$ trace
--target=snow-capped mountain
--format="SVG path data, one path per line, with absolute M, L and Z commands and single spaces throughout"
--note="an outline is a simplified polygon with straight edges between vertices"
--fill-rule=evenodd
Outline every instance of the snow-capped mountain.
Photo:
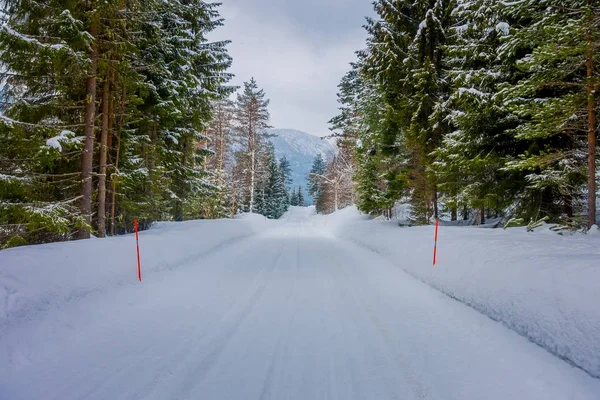
M 331 158 L 335 152 L 334 146 L 327 140 L 301 131 L 290 129 L 271 129 L 268 133 L 275 136 L 270 139 L 274 146 L 278 158 L 286 156 L 290 162 L 292 170 L 292 177 L 294 186 L 302 185 L 305 191 L 305 197 L 309 203 L 313 200 L 307 196 L 306 189 L 307 183 L 306 179 L 310 171 L 314 157 L 318 154 L 321 153 L 325 159 Z

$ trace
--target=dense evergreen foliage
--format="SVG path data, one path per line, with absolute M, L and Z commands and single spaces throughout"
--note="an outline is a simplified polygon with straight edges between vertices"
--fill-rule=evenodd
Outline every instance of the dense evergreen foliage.
M 358 208 L 368 213 L 390 215 L 393 207 L 400 202 L 410 204 L 412 223 L 424 224 L 443 214 L 452 220 L 463 219 L 483 224 L 488 216 L 499 216 L 505 221 L 549 219 L 572 227 L 595 224 L 596 186 L 596 143 L 598 100 L 596 94 L 598 85 L 600 6 L 592 0 L 528 0 L 508 3 L 489 0 L 379 0 L 374 3 L 377 18 L 367 20 L 368 39 L 366 49 L 358 53 L 358 61 L 339 84 L 340 114 L 330 121 L 336 136 L 356 142 L 354 161 Z
M 111 0 L 103 2 L 8 0 L 4 16 L 6 22 L 0 29 L 2 96 L 0 127 L 0 168 L 0 243 L 2 247 L 55 240 L 88 237 L 92 231 L 99 236 L 129 231 L 136 217 L 143 227 L 158 219 L 186 219 L 202 217 L 200 204 L 215 196 L 217 192 L 204 169 L 205 151 L 197 145 L 202 139 L 212 113 L 211 102 L 226 97 L 232 90 L 225 85 L 231 77 L 226 71 L 231 61 L 223 42 L 209 43 L 205 36 L 222 23 L 215 4 L 198 1 L 135 1 Z

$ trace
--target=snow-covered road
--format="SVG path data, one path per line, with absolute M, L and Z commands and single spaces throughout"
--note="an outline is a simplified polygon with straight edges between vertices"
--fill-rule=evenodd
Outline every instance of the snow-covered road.
M 188 257 L 175 268 L 159 270 L 147 276 L 142 284 L 117 285 L 110 290 L 98 290 L 26 318 L 0 332 L 0 398 L 8 400 L 29 399 L 359 399 L 600 399 L 600 381 L 571 366 L 498 323 L 421 283 L 374 253 L 334 237 L 313 221 L 310 208 L 295 208 L 283 220 L 254 235 L 242 236 L 198 257 Z

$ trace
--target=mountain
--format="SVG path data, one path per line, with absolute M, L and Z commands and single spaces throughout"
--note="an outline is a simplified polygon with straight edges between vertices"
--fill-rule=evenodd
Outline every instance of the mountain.
M 275 148 L 276 155 L 279 159 L 285 155 L 290 162 L 292 170 L 292 177 L 294 186 L 302 185 L 304 189 L 306 201 L 311 204 L 313 199 L 309 197 L 306 191 L 307 182 L 306 179 L 311 169 L 313 160 L 316 155 L 321 153 L 325 159 L 331 158 L 335 153 L 335 147 L 328 141 L 319 137 L 301 131 L 290 129 L 270 129 L 268 133 L 275 136 L 270 139 Z

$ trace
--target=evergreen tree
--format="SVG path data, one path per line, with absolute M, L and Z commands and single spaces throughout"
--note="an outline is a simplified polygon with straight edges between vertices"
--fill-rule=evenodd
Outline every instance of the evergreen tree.
M 588 227 L 595 223 L 595 205 L 596 185 L 595 162 L 596 146 L 595 142 L 597 105 L 595 94 L 598 87 L 598 20 L 600 16 L 600 7 L 591 0 L 559 0 L 551 2 L 526 0 L 505 8 L 505 12 L 513 22 L 514 33 L 501 49 L 501 57 L 508 62 L 515 62 L 524 74 L 523 79 L 504 88 L 500 95 L 521 120 L 520 124 L 509 132 L 522 144 L 521 152 L 508 160 L 506 167 L 509 171 L 521 171 L 526 174 L 527 188 L 539 200 L 529 216 L 546 215 L 554 219 L 562 213 L 571 216 L 587 179 Z
M 376 83 L 359 72 L 360 64 L 352 64 L 352 70 L 345 75 L 339 85 L 338 102 L 340 106 L 340 113 L 330 121 L 331 127 L 341 149 L 349 149 L 352 154 L 350 158 L 355 170 L 354 180 L 356 181 L 357 201 L 357 207 L 362 211 L 369 214 L 377 215 L 392 207 L 395 202 L 401 197 L 406 186 L 405 170 L 406 166 L 404 154 L 399 146 L 392 155 L 382 143 L 388 124 L 387 120 L 388 112 L 385 105 L 382 92 Z
M 431 215 L 438 217 L 437 186 L 435 176 L 430 170 L 433 160 L 430 155 L 439 145 L 443 136 L 447 131 L 445 103 L 450 91 L 447 72 L 443 65 L 445 46 L 449 44 L 448 30 L 452 24 L 451 13 L 455 6 L 455 1 L 430 0 L 404 1 L 380 0 L 375 3 L 375 10 L 381 18 L 377 21 L 369 19 L 367 25 L 369 36 L 366 51 L 362 52 L 362 73 L 384 86 L 384 99 L 391 109 L 387 116 L 388 121 L 381 135 L 382 149 L 393 160 L 402 154 L 401 146 L 406 146 L 410 164 L 408 178 L 415 222 L 426 223 Z M 388 188 L 403 187 L 403 174 L 391 173 Z
M 289 162 L 284 155 L 279 161 L 279 171 L 282 176 L 282 180 L 284 184 L 285 194 L 289 206 L 290 200 L 290 186 L 293 182 L 291 176 L 292 172 L 291 167 Z
M 259 87 L 253 77 L 249 82 L 245 82 L 243 92 L 238 94 L 236 105 L 235 122 L 234 126 L 240 142 L 244 148 L 243 153 L 246 198 L 245 201 L 245 209 L 253 213 L 254 209 L 254 196 L 256 191 L 257 169 L 257 157 L 259 152 L 264 145 L 268 136 L 265 131 L 268 127 L 269 116 L 268 107 L 270 101 L 266 97 L 264 90 L 257 88 Z
M 450 210 L 451 220 L 458 220 L 458 211 L 473 208 L 481 211 L 479 221 L 485 223 L 485 209 L 502 210 L 509 206 L 517 192 L 522 189 L 523 177 L 504 170 L 505 159 L 514 153 L 518 143 L 505 131 L 516 126 L 518 118 L 509 112 L 496 95 L 500 84 L 511 78 L 512 72 L 503 66 L 499 56 L 499 47 L 509 34 L 509 26 L 501 13 L 501 4 L 492 0 L 460 1 L 454 13 L 456 20 L 454 44 L 447 49 L 447 64 L 451 67 L 450 74 L 453 84 L 453 91 L 448 102 L 449 120 L 454 130 L 445 136 L 440 147 L 435 152 L 436 161 L 433 167 L 436 173 L 439 189 L 443 196 L 443 202 Z M 463 219 L 468 218 L 468 212 L 463 212 Z
M 298 192 L 294 190 L 293 190 L 290 196 L 290 205 L 293 206 L 298 206 L 299 204 Z
M 322 181 L 322 177 L 325 173 L 327 168 L 325 161 L 320 153 L 314 157 L 312 168 L 308 177 L 308 192 L 313 198 L 316 204 L 321 193 Z
M 292 171 L 290 163 L 286 156 L 283 156 L 280 160 L 280 168 L 281 172 L 283 175 L 284 182 L 287 187 L 291 186 L 293 182 L 292 177 Z
M 287 211 L 289 204 L 288 192 L 285 186 L 282 173 L 278 164 L 273 157 L 273 161 L 270 163 L 269 170 L 269 177 L 265 200 L 266 204 L 265 209 L 265 216 L 272 219 L 278 219 Z
M 213 198 L 216 190 L 203 170 L 206 151 L 198 147 L 211 114 L 210 102 L 224 97 L 231 91 L 224 85 L 231 77 L 225 72 L 231 61 L 225 50 L 226 42 L 208 43 L 206 34 L 222 24 L 214 4 L 192 1 L 145 2 L 143 10 L 137 1 L 88 2 L 84 5 L 70 1 L 56 2 L 51 5 L 28 0 L 7 1 L 6 23 L 0 29 L 0 54 L 3 65 L 2 81 L 1 164 L 6 173 L 0 183 L 0 223 L 7 235 L 0 238 L 3 246 L 73 238 L 76 230 L 83 239 L 95 228 L 99 237 L 107 233 L 109 223 L 111 235 L 131 229 L 134 218 L 140 218 L 142 229 L 157 219 L 200 217 L 204 200 Z
M 296 196 L 297 200 L 297 206 L 304 207 L 306 207 L 306 203 L 304 197 L 302 186 L 299 186 L 298 189 Z

